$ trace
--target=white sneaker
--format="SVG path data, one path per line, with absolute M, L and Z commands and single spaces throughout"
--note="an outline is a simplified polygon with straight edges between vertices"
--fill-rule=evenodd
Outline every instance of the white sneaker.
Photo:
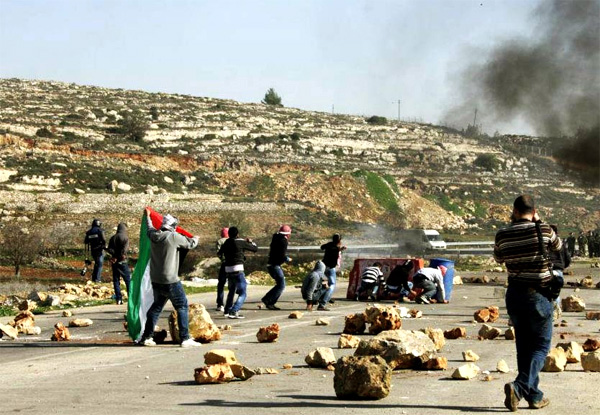
M 228 316 L 228 318 L 233 319 L 244 319 L 245 317 L 237 312 L 230 312 Z
M 180 346 L 184 348 L 193 347 L 198 347 L 202 346 L 202 344 L 198 342 L 197 342 L 192 338 L 190 338 L 182 342 Z
M 141 345 L 146 346 L 156 346 L 156 345 L 155 341 L 151 338 L 148 338 L 140 342 Z
M 216 309 L 216 311 L 220 312 L 224 312 L 224 306 L 217 306 Z

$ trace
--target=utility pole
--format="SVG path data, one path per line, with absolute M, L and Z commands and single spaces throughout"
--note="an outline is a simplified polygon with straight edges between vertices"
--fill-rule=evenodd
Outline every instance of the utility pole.
M 331 113 L 334 114 L 335 114 L 335 109 L 334 104 L 332 104 L 332 108 Z
M 474 113 L 474 118 L 473 127 L 477 126 L 476 125 L 476 121 L 478 109 L 476 107 Z
M 400 121 L 401 117 L 401 100 L 399 99 L 397 100 L 398 110 L 398 121 Z

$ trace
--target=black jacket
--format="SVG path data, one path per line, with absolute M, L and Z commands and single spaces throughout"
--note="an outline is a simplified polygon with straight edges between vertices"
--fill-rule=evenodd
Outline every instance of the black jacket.
M 106 246 L 106 242 L 104 234 L 104 230 L 97 226 L 94 226 L 86 232 L 86 235 L 84 240 L 84 244 L 89 247 L 92 255 L 96 256 L 100 255 Z
M 391 272 L 387 279 L 386 284 L 391 286 L 395 286 L 399 287 L 402 286 L 405 290 L 410 291 L 408 284 L 409 276 L 413 268 L 413 264 L 410 261 L 402 265 L 397 265 Z
M 223 244 L 219 250 L 218 255 L 225 257 L 225 266 L 231 266 L 243 264 L 245 261 L 244 249 L 252 252 L 256 252 L 258 248 L 256 244 L 252 242 L 249 242 L 244 239 L 240 238 L 236 239 L 232 238 L 228 238 Z
M 563 244 L 561 250 L 557 251 L 550 251 L 549 254 L 550 259 L 553 265 L 553 269 L 563 270 L 569 267 L 571 262 L 571 257 L 568 251 L 566 244 Z
M 288 261 L 287 255 L 288 241 L 285 235 L 278 233 L 274 233 L 272 238 L 268 259 L 268 265 L 280 265 Z
M 332 241 L 322 245 L 320 249 L 325 251 L 324 253 L 323 262 L 327 268 L 334 268 L 337 266 L 339 255 L 342 249 L 342 246 L 337 244 Z
M 129 247 L 129 242 L 126 225 L 123 223 L 119 223 L 116 234 L 111 237 L 109 241 L 107 250 L 118 263 L 125 260 L 127 256 L 127 252 Z

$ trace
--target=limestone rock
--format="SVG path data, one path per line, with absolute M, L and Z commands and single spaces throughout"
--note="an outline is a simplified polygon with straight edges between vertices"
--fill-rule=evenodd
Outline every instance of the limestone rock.
M 356 313 L 358 314 L 353 314 L 345 316 L 345 324 L 344 328 L 343 333 L 348 334 L 362 334 L 366 329 L 366 317 L 364 313 Z
M 339 339 L 338 340 L 338 348 L 342 349 L 347 348 L 357 348 L 359 344 L 361 339 L 358 337 L 348 334 L 341 334 Z
M 600 351 L 597 350 L 593 352 L 583 353 L 581 356 L 581 363 L 584 371 L 600 372 Z
M 235 364 L 231 364 L 230 367 L 234 376 L 239 379 L 244 381 L 249 379 L 254 376 L 256 372 L 249 368 L 243 365 L 236 363 Z
M 411 318 L 422 318 L 423 314 L 422 310 L 412 309 L 408 312 Z
M 466 337 L 466 329 L 463 327 L 457 327 L 452 329 L 444 331 L 444 337 L 447 339 L 455 339 L 462 338 Z
M 22 332 L 27 335 L 40 335 L 41 333 L 41 328 L 38 326 L 34 326 L 32 327 L 28 327 L 24 328 Z
M 34 314 L 30 311 L 21 311 L 14 319 L 14 320 L 8 324 L 12 326 L 19 332 L 22 333 L 28 328 L 35 326 L 35 318 Z
M 463 285 L 463 281 L 461 277 L 459 275 L 455 275 L 453 278 L 453 285 Z
M 260 327 L 257 333 L 257 338 L 258 342 L 262 343 L 267 342 L 275 342 L 279 339 L 280 329 L 279 324 L 275 323 L 271 325 L 266 327 Z
M 131 189 L 131 185 L 128 184 L 123 182 L 119 182 L 117 186 L 117 189 L 124 192 L 129 192 Z
M 478 333 L 478 334 L 481 339 L 492 340 L 500 336 L 501 332 L 498 328 L 490 326 L 486 324 L 483 324 Z
M 600 341 L 597 339 L 588 338 L 584 343 L 582 346 L 585 351 L 587 352 L 594 351 L 600 349 Z
M 565 352 L 567 360 L 567 363 L 577 363 L 581 362 L 581 356 L 584 352 L 583 347 L 577 342 L 572 341 L 567 343 L 558 343 L 556 347 L 562 348 Z
M 567 363 L 567 359 L 565 351 L 560 347 L 550 349 L 545 361 L 542 371 L 547 372 L 560 372 L 564 371 Z
M 14 340 L 18 338 L 18 330 L 15 328 L 9 325 L 0 324 L 0 338 L 4 336 L 6 336 Z
M 580 312 L 585 310 L 585 302 L 579 297 L 575 295 L 571 295 L 562 299 L 562 310 L 565 312 Z
M 365 308 L 366 321 L 369 325 L 369 333 L 374 334 L 380 333 L 384 331 L 401 329 L 402 324 L 401 319 L 397 310 L 397 309 L 392 306 L 375 305 Z
M 51 338 L 52 341 L 66 341 L 70 340 L 70 333 L 67 327 L 66 327 L 61 323 L 60 322 L 55 324 L 54 329 L 55 327 L 55 330 Z
M 474 352 L 471 350 L 467 350 L 462 352 L 463 360 L 466 362 L 475 362 L 479 360 L 480 359 L 479 355 Z
M 586 314 L 586 319 L 589 320 L 600 320 L 600 311 L 588 311 Z
M 117 187 L 119 183 L 117 180 L 111 180 L 106 186 L 107 189 L 111 192 L 116 192 L 117 188 Z
M 422 368 L 426 370 L 446 370 L 447 368 L 448 362 L 446 357 L 437 356 L 427 361 L 423 364 Z
M 509 327 L 505 332 L 504 335 L 506 340 L 515 340 L 515 332 L 513 327 Z
M 45 301 L 43 302 L 45 306 L 50 306 L 52 307 L 57 306 L 61 304 L 61 300 L 59 296 L 52 294 L 48 294 L 46 297 Z
M 69 310 L 63 310 L 62 315 L 64 317 L 70 317 L 72 316 L 72 312 Z
M 594 283 L 592 277 L 590 276 L 586 276 L 580 281 L 580 285 L 587 288 L 592 288 L 594 287 Z
M 208 312 L 202 304 L 189 304 L 189 331 L 190 337 L 199 342 L 206 343 L 219 340 L 221 337 L 221 333 L 218 327 L 213 322 Z M 177 313 L 175 309 L 169 316 L 169 329 L 171 337 L 175 343 L 180 343 L 179 330 L 177 320 Z
M 432 327 L 428 327 L 420 330 L 429 336 L 430 340 L 431 339 L 435 346 L 436 350 L 437 351 L 441 350 L 445 344 L 445 340 L 444 333 L 441 329 L 431 328 Z
M 94 322 L 90 319 L 74 319 L 69 322 L 69 327 L 87 327 L 92 325 L 93 323 Z
M 254 370 L 254 371 L 256 375 L 273 374 L 277 374 L 280 372 L 276 369 L 272 368 L 259 367 Z
M 298 311 L 294 311 L 290 313 L 288 317 L 290 319 L 300 319 L 302 318 L 304 314 L 302 312 Z
M 333 352 L 332 348 L 320 347 L 310 352 L 305 358 L 305 361 L 310 367 L 325 368 L 330 364 L 337 362 Z
M 28 299 L 35 301 L 39 303 L 45 303 L 46 300 L 48 295 L 47 293 L 42 292 L 35 290 L 34 290 L 29 294 Z
M 467 380 L 471 379 L 475 377 L 479 374 L 480 370 L 478 366 L 473 363 L 468 363 L 459 367 L 453 372 L 452 377 L 454 379 L 463 380 Z
M 285 364 L 281 367 L 284 369 L 289 370 L 287 369 L 292 369 L 293 367 L 293 365 L 288 363 L 289 364 Z
M 391 376 L 392 370 L 381 357 L 377 356 L 362 357 L 352 356 L 346 356 L 338 360 L 335 365 L 334 378 L 334 387 L 336 395 L 339 399 L 349 399 L 362 400 L 381 399 L 389 395 L 391 384 Z
M 211 365 L 195 369 L 194 376 L 195 382 L 198 384 L 207 384 L 224 383 L 232 381 L 234 379 L 234 375 L 231 368 L 229 364 L 217 364 L 215 365 Z
M 436 348 L 432 340 L 424 333 L 420 331 L 401 330 L 395 330 L 382 332 L 370 340 L 361 340 L 354 356 L 371 356 L 375 355 L 380 356 L 387 362 L 391 369 L 420 368 L 423 363 L 435 356 Z
M 209 365 L 222 364 L 224 363 L 232 365 L 238 363 L 237 359 L 236 359 L 234 351 L 227 349 L 213 349 L 204 354 L 204 361 L 205 365 Z
M 316 320 L 315 325 L 320 326 L 327 326 L 331 324 L 330 321 L 330 320 L 324 318 L 320 318 Z
M 18 309 L 21 311 L 31 311 L 35 309 L 38 306 L 36 301 L 26 299 L 19 303 Z
M 504 373 L 508 373 L 510 370 L 505 360 L 502 359 L 497 362 L 496 370 L 499 372 Z
M 498 320 L 499 316 L 499 308 L 496 306 L 490 306 L 479 310 L 474 313 L 474 319 L 478 322 L 483 322 L 481 323 L 490 322 L 494 322 Z

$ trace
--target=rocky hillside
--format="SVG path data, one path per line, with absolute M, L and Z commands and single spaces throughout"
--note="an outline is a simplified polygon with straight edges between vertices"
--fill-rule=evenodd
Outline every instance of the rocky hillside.
M 430 125 L 390 121 L 384 125 L 369 124 L 364 117 L 324 113 L 193 96 L 112 89 L 55 82 L 0 79 L 0 207 L 3 220 L 18 217 L 49 219 L 55 216 L 80 217 L 137 218 L 145 204 L 176 212 L 210 233 L 223 222 L 246 221 L 250 231 L 269 233 L 280 221 L 293 221 L 301 231 L 316 238 L 337 228 L 348 229 L 360 223 L 412 227 L 428 227 L 467 233 L 487 232 L 507 219 L 510 204 L 516 194 L 527 191 L 536 195 L 547 217 L 568 229 L 596 227 L 600 222 L 598 190 L 579 187 L 565 178 L 543 139 L 528 137 L 469 138 L 456 131 Z

